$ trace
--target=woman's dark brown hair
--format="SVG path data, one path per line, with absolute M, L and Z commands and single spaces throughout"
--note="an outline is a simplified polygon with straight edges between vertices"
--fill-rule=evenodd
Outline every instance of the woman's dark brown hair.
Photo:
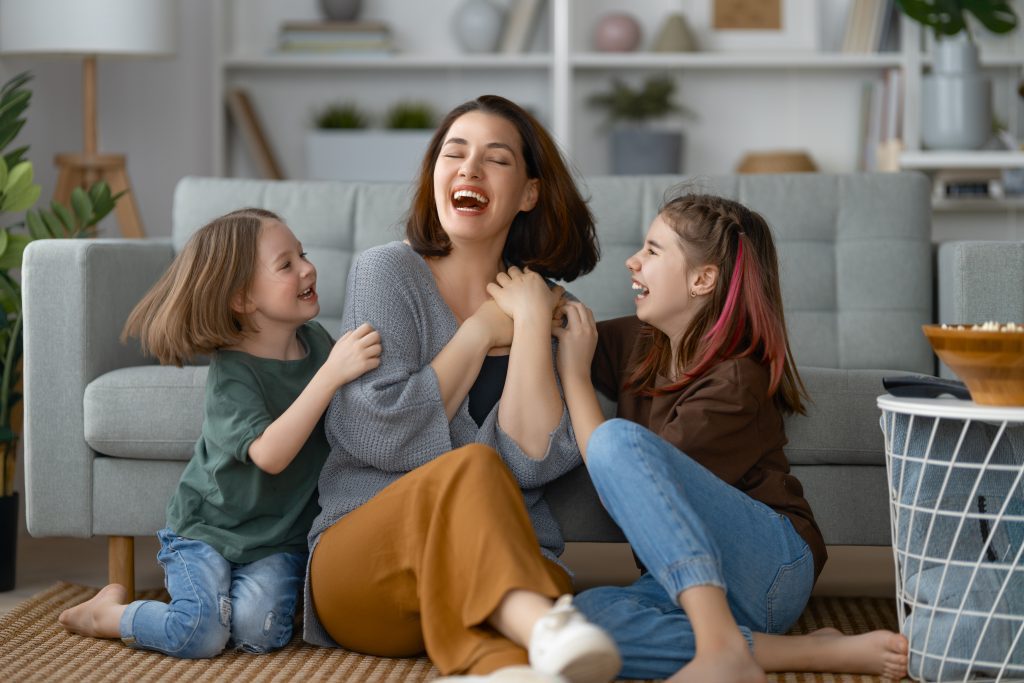
M 712 264 L 719 269 L 715 289 L 682 336 L 674 359 L 668 335 L 650 325 L 644 326 L 640 341 L 639 361 L 625 384 L 643 393 L 654 395 L 674 392 L 703 375 L 711 367 L 724 360 L 749 355 L 769 366 L 771 379 L 769 393 L 783 412 L 804 414 L 807 394 L 794 362 L 787 335 L 779 276 L 777 253 L 770 228 L 762 216 L 737 202 L 712 195 L 690 194 L 667 200 L 658 213 L 678 236 L 688 262 L 697 266 Z M 670 386 L 654 389 L 659 372 L 682 378 Z M 683 289 L 678 296 L 685 297 L 688 293 Z
M 138 337 L 144 353 L 154 356 L 162 363 L 180 366 L 199 355 L 207 355 L 217 349 L 237 343 L 251 326 L 247 316 L 234 310 L 231 303 L 237 294 L 247 297 L 256 268 L 258 237 L 266 220 L 282 221 L 275 213 L 263 209 L 247 208 L 229 213 L 214 220 L 194 233 L 163 275 L 131 312 L 124 327 L 122 338 Z
M 505 98 L 494 95 L 484 95 L 460 105 L 447 114 L 432 138 L 422 162 L 413 200 L 406 222 L 407 239 L 415 251 L 424 256 L 442 257 L 451 252 L 451 243 L 440 222 L 435 201 L 433 183 L 434 168 L 449 129 L 458 118 L 469 112 L 479 112 L 502 117 L 513 124 L 520 135 L 528 178 L 540 180 L 537 204 L 532 210 L 518 213 L 513 220 L 504 251 L 504 259 L 512 265 L 530 268 L 546 277 L 570 281 L 594 268 L 600 255 L 592 214 L 580 193 L 556 144 L 541 124 L 526 110 Z

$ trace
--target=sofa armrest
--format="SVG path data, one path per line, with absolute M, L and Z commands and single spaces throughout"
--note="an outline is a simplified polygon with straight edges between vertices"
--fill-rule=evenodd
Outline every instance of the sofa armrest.
M 959 241 L 942 243 L 938 252 L 938 323 L 974 323 L 992 320 L 1002 322 L 1024 322 L 1024 242 Z M 944 364 L 940 364 L 940 375 L 951 377 L 952 373 Z
M 121 344 L 119 337 L 128 313 L 171 263 L 174 253 L 169 240 L 90 240 L 58 239 L 31 242 L 25 252 L 22 271 L 24 314 L 24 427 L 26 521 L 29 532 L 37 536 L 91 536 L 93 527 L 93 462 L 95 454 L 84 440 L 83 397 L 86 385 L 98 376 L 116 368 L 152 363 L 142 356 L 137 343 Z

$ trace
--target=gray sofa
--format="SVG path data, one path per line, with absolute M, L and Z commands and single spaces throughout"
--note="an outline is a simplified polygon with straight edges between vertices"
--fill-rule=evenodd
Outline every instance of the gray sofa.
M 318 270 L 323 324 L 336 331 L 351 261 L 364 248 L 402 237 L 401 218 L 410 198 L 404 185 L 185 178 L 175 190 L 172 240 L 57 240 L 33 242 L 24 255 L 26 524 L 36 536 L 111 536 L 111 579 L 131 582 L 131 537 L 152 534 L 164 524 L 164 508 L 200 431 L 205 367 L 161 368 L 118 338 L 127 313 L 167 266 L 193 230 L 215 216 L 245 205 L 262 206 L 280 213 L 301 238 Z M 765 215 L 777 235 L 788 324 L 795 357 L 813 399 L 808 416 L 788 420 L 789 456 L 829 544 L 888 545 L 889 528 L 882 439 L 875 402 L 886 372 L 933 372 L 936 364 L 919 326 L 935 319 L 929 192 L 927 178 L 916 174 L 802 175 L 714 177 L 690 182 L 691 188 L 735 197 Z M 601 319 L 634 311 L 623 262 L 637 247 L 665 192 L 686 177 L 591 177 L 582 183 L 598 222 L 603 258 L 594 272 L 568 285 Z M 973 291 L 981 290 L 985 305 L 1006 305 L 986 260 L 995 252 L 1019 280 L 1024 277 L 1024 257 L 981 243 L 962 252 L 944 251 L 942 262 L 957 290 L 940 308 L 948 320 L 968 320 Z M 578 470 L 549 486 L 549 499 L 568 541 L 618 541 L 622 535 L 601 509 L 584 471 Z M 1024 309 L 1006 315 L 1024 319 Z

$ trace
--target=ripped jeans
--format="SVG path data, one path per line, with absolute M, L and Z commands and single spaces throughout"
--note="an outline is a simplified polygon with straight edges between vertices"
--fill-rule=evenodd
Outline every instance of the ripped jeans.
M 278 553 L 250 563 L 240 564 L 229 562 L 206 542 L 182 538 L 166 527 L 157 533 L 161 546 L 157 557 L 165 572 L 165 585 L 171 597 L 170 603 L 148 600 L 131 602 L 124 611 L 120 623 L 121 640 L 130 647 L 156 651 L 175 657 L 190 659 L 214 657 L 226 648 L 259 654 L 283 647 L 291 638 L 298 591 L 303 584 L 307 553 Z

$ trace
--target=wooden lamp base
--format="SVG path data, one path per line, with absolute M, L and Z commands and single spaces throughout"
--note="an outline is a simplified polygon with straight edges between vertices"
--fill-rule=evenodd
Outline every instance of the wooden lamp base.
M 100 180 L 105 180 L 110 187 L 112 195 L 123 191 L 124 195 L 116 203 L 115 214 L 122 233 L 126 237 L 144 237 L 145 233 L 127 173 L 125 155 L 84 153 L 86 154 L 59 154 L 55 156 L 55 163 L 59 172 L 54 199 L 67 205 L 74 187 L 87 187 Z

